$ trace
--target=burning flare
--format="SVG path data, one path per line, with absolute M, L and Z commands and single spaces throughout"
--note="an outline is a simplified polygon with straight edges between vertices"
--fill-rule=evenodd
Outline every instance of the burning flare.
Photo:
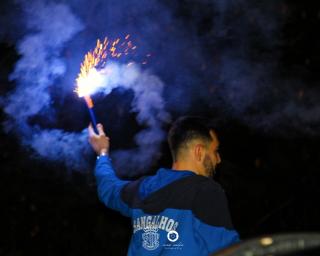
M 90 115 L 94 131 L 98 134 L 96 126 L 97 124 L 95 115 L 93 109 L 94 105 L 90 95 L 94 93 L 95 91 L 103 81 L 102 77 L 99 72 L 106 64 L 107 57 L 112 58 L 119 58 L 123 55 L 128 55 L 131 50 L 137 49 L 129 39 L 130 35 L 127 35 L 122 43 L 120 43 L 120 37 L 113 41 L 109 41 L 107 36 L 102 43 L 98 38 L 95 49 L 93 51 L 89 51 L 85 56 L 84 60 L 81 64 L 80 72 L 76 80 L 76 87 L 75 91 L 79 97 L 83 97 L 87 105 Z
M 102 82 L 99 72 L 106 64 L 107 58 L 119 58 L 123 55 L 128 55 L 131 51 L 137 49 L 129 39 L 131 35 L 127 35 L 122 43 L 119 37 L 113 41 L 109 41 L 107 36 L 102 43 L 98 38 L 95 49 L 93 51 L 89 51 L 85 56 L 84 60 L 81 65 L 80 72 L 76 80 L 77 84 L 75 91 L 78 93 L 79 97 L 88 96 L 95 92 L 96 87 Z

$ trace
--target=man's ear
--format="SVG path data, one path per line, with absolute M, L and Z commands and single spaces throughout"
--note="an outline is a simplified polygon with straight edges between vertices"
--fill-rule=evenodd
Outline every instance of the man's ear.
M 201 162 L 204 154 L 204 148 L 202 144 L 196 144 L 194 148 L 194 155 L 196 160 Z

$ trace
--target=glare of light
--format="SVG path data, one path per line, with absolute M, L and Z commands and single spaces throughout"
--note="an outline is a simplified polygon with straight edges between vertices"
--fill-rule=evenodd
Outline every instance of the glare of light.
M 272 244 L 273 243 L 273 239 L 270 237 L 263 237 L 265 238 L 261 238 L 260 241 L 261 245 L 266 246 L 268 246 Z
M 99 73 L 106 65 L 107 59 L 117 59 L 124 55 L 128 55 L 132 51 L 136 50 L 136 46 L 129 40 L 130 34 L 126 35 L 124 42 L 119 38 L 110 41 L 107 37 L 102 41 L 98 39 L 94 50 L 88 52 L 85 56 L 80 68 L 80 72 L 76 80 L 76 87 L 75 91 L 79 97 L 88 96 L 92 95 L 93 93 L 97 91 L 99 87 L 103 86 L 103 76 Z
M 93 93 L 100 87 L 102 86 L 104 80 L 102 75 L 94 68 L 93 68 L 88 72 L 87 76 L 80 76 L 77 80 L 77 92 L 80 98 L 81 97 L 90 95 Z

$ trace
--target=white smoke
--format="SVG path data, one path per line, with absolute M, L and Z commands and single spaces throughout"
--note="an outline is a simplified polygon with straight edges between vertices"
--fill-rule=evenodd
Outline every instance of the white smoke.
M 59 129 L 42 129 L 39 125 L 31 124 L 29 118 L 39 115 L 44 119 L 52 119 L 51 116 L 44 116 L 44 114 L 52 115 L 52 111 L 46 111 L 52 109 L 52 101 L 49 89 L 56 86 L 54 81 L 66 74 L 66 65 L 61 55 L 64 45 L 84 28 L 82 23 L 72 12 L 68 6 L 52 2 L 32 1 L 19 1 L 24 12 L 26 24 L 30 32 L 19 42 L 17 48 L 21 57 L 17 63 L 11 79 L 16 81 L 16 89 L 4 99 L 5 111 L 9 118 L 4 127 L 8 131 L 13 131 L 20 136 L 22 144 L 33 149 L 38 156 L 54 161 L 62 162 L 72 169 L 87 169 L 87 157 L 90 150 L 86 137 L 86 129 L 80 133 L 74 132 L 69 132 Z M 115 88 L 121 86 L 127 89 L 133 90 L 135 96 L 131 106 L 137 114 L 137 122 L 147 128 L 135 135 L 136 149 L 114 151 L 115 164 L 121 168 L 129 166 L 137 171 L 148 167 L 155 158 L 165 134 L 160 125 L 169 120 L 169 115 L 164 109 L 164 103 L 162 98 L 163 84 L 157 77 L 141 69 L 136 65 L 127 66 L 111 63 L 98 73 L 102 77 L 100 91 L 107 95 Z
M 147 71 L 143 71 L 138 65 L 134 64 L 129 65 L 113 63 L 109 63 L 104 69 L 98 72 L 100 77 L 95 76 L 95 92 L 101 92 L 107 95 L 115 88 L 120 87 L 134 91 L 134 99 L 132 103 L 132 110 L 137 112 L 137 120 L 139 124 L 147 127 L 134 136 L 137 148 L 129 150 L 120 150 L 113 153 L 113 156 L 116 166 L 121 170 L 125 169 L 132 173 L 136 174 L 148 168 L 157 156 L 161 142 L 164 141 L 165 133 L 161 128 L 163 123 L 169 122 L 170 116 L 165 110 L 165 103 L 162 97 L 164 86 L 160 79 Z
M 24 19 L 27 27 L 31 32 L 22 38 L 16 47 L 21 56 L 10 79 L 17 81 L 15 90 L 5 99 L 5 106 L 4 111 L 9 117 L 5 127 L 7 131 L 13 131 L 20 136 L 23 145 L 34 149 L 38 156 L 44 157 L 51 160 L 56 160 L 63 161 L 69 168 L 78 168 L 83 162 L 81 159 L 81 153 L 86 151 L 87 146 L 84 142 L 83 134 L 71 133 L 56 129 L 54 130 L 41 130 L 38 126 L 29 124 L 29 118 L 34 116 L 51 107 L 51 97 L 48 89 L 55 86 L 54 82 L 56 78 L 61 76 L 67 71 L 63 60 L 60 56 L 64 44 L 83 28 L 82 23 L 74 15 L 68 6 L 51 2 L 44 3 L 43 1 L 18 1 L 23 10 Z M 74 161 L 77 157 L 78 161 Z

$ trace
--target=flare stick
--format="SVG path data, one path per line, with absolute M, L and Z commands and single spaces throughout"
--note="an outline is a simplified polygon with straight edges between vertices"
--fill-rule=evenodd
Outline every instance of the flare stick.
M 94 111 L 94 105 L 92 100 L 90 96 L 84 96 L 85 101 L 88 108 L 92 124 L 94 131 L 98 136 L 99 133 L 97 129 L 97 123 Z

